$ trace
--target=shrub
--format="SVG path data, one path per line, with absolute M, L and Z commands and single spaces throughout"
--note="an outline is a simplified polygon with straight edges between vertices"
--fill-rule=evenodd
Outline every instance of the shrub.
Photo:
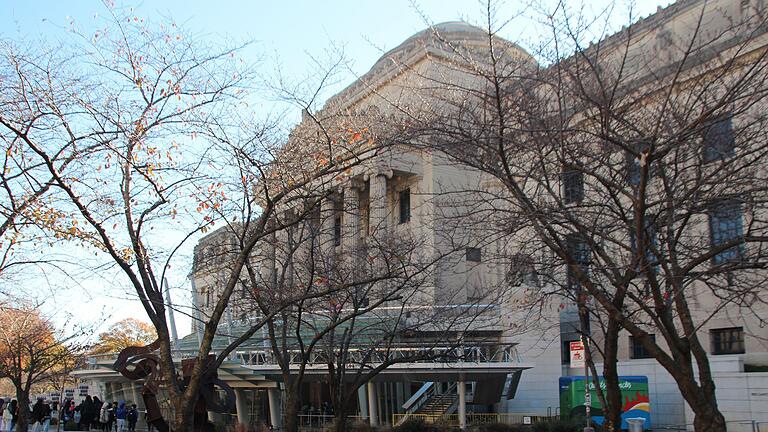
M 489 423 L 478 426 L 477 432 L 519 432 L 528 431 L 529 429 L 524 427 L 500 423 Z
M 457 428 L 451 425 L 436 423 L 428 423 L 421 419 L 409 419 L 392 429 L 393 432 L 447 432 L 456 430 Z

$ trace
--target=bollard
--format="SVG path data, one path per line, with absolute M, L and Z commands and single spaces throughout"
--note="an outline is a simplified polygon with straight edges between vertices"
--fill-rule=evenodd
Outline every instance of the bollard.
M 628 432 L 643 432 L 643 427 L 645 422 L 645 418 L 627 418 L 626 421 L 628 425 Z

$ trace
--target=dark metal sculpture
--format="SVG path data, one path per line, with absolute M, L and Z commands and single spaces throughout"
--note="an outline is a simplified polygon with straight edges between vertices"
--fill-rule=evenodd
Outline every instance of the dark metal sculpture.
M 157 398 L 159 388 L 160 374 L 159 368 L 160 358 L 154 353 L 160 346 L 161 341 L 159 339 L 146 346 L 133 346 L 123 349 L 119 354 L 112 368 L 123 376 L 133 381 L 144 380 L 141 392 L 147 412 L 147 423 L 155 428 L 160 432 L 170 432 L 169 423 L 163 418 Z M 234 391 L 224 382 L 218 378 L 215 363 L 215 356 L 209 355 L 206 360 L 195 405 L 193 422 L 194 432 L 212 432 L 214 428 L 213 424 L 208 421 L 207 412 L 211 411 L 219 413 L 227 413 L 231 411 L 234 405 Z M 184 359 L 181 364 L 182 369 L 181 391 L 187 387 L 191 375 L 198 358 Z M 218 387 L 226 393 L 223 400 L 218 397 L 214 387 Z

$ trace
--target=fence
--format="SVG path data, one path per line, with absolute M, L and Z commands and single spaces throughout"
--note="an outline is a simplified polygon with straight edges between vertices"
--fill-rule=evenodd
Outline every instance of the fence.
M 546 422 L 555 419 L 555 417 L 512 413 L 470 413 L 466 415 L 467 425 L 492 424 L 497 424 L 497 423 L 514 425 L 527 424 L 531 424 L 539 422 Z M 428 414 L 393 414 L 392 419 L 392 424 L 397 424 L 405 419 L 421 420 L 427 423 L 435 423 L 449 425 L 459 425 L 459 414 L 453 414 L 436 415 Z

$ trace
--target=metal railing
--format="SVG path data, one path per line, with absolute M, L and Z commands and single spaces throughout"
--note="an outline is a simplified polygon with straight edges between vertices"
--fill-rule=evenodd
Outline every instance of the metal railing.
M 380 349 L 358 348 L 350 348 L 348 354 L 348 364 L 371 364 L 394 360 L 404 360 L 409 362 L 430 364 L 441 363 L 485 363 L 520 362 L 515 346 L 499 346 L 495 344 L 478 344 L 459 347 L 442 348 L 411 346 L 390 347 Z M 267 349 L 236 351 L 233 356 L 241 365 L 256 366 L 272 366 L 277 365 L 273 358 L 272 350 Z M 104 363 L 115 361 L 118 355 L 113 353 L 90 356 L 89 368 L 93 369 Z M 309 364 L 328 364 L 327 354 L 322 350 L 313 350 L 305 363 Z M 289 350 L 288 354 L 289 364 L 299 365 L 304 363 L 304 354 L 298 350 Z M 174 350 L 173 355 L 174 359 L 179 360 L 196 356 L 198 351 L 190 350 Z M 216 350 L 210 353 L 216 356 Z
M 553 421 L 556 417 L 540 415 L 536 415 L 512 413 L 470 413 L 466 415 L 467 425 L 494 424 L 500 424 L 519 425 Z M 459 414 L 445 414 L 441 415 L 425 414 L 393 414 L 391 423 L 396 425 L 408 420 L 418 420 L 430 423 L 449 425 L 459 425 Z

